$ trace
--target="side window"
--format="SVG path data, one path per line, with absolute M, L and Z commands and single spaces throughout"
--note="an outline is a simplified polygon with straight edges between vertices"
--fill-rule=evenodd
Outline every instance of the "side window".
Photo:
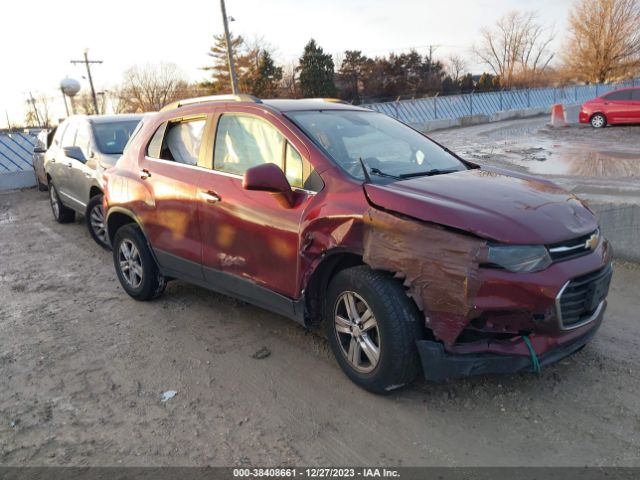
M 301 156 L 291 144 L 287 142 L 285 156 L 285 174 L 291 186 L 301 188 L 303 187 L 303 160 Z
M 254 116 L 239 114 L 226 114 L 220 118 L 216 134 L 214 158 L 214 169 L 229 173 L 241 175 L 249 168 L 266 163 L 273 163 L 282 168 L 282 163 L 285 139 L 277 129 L 266 121 Z
M 161 154 L 162 143 L 167 125 L 166 121 L 157 129 L 147 147 L 146 155 L 149 157 L 159 159 Z
M 70 124 L 66 129 L 62 137 L 61 142 L 61 147 L 73 146 L 74 144 L 77 128 L 74 124 Z
M 68 123 L 64 123 L 58 127 L 56 131 L 53 139 L 53 143 L 57 146 L 61 145 L 62 138 L 68 126 Z
M 189 165 L 197 165 L 206 119 L 196 119 L 187 121 L 171 122 L 167 125 L 166 130 L 160 151 L 160 159 L 173 161 Z
M 82 125 L 78 128 L 75 140 L 74 145 L 80 148 L 83 152 L 86 158 L 89 158 L 90 146 L 90 135 L 87 126 Z
M 638 89 L 636 89 L 632 90 L 632 100 L 636 101 L 640 101 L 640 88 Z
M 605 100 L 609 100 L 613 101 L 616 100 L 618 101 L 631 100 L 631 90 L 621 90 L 623 91 L 618 91 L 607 94 L 604 98 Z

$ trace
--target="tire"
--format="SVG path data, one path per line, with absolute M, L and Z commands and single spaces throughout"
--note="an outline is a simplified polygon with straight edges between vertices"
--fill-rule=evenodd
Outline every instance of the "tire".
M 324 324 L 328 340 L 340 367 L 353 382 L 370 392 L 385 393 L 412 382 L 419 373 L 420 363 L 415 341 L 423 337 L 423 318 L 415 304 L 406 294 L 403 286 L 388 273 L 373 270 L 366 266 L 358 266 L 339 271 L 329 284 L 324 311 Z M 358 315 L 350 315 L 347 304 L 354 305 Z M 375 346 L 379 352 L 376 360 Z
M 114 264 L 118 278 L 124 290 L 134 299 L 144 301 L 153 299 L 161 295 L 166 286 L 166 281 L 161 273 L 157 264 L 151 253 L 149 246 L 141 230 L 136 224 L 131 223 L 125 225 L 116 231 L 113 243 L 113 256 Z
M 604 115 L 600 113 L 596 113 L 591 117 L 590 122 L 591 126 L 594 128 L 603 128 L 607 125 L 607 121 L 605 116 Z
M 104 219 L 104 213 L 102 204 L 103 196 L 101 193 L 91 198 L 87 206 L 85 217 L 87 227 L 91 236 L 98 245 L 107 250 L 111 250 L 111 248 L 108 236 Z
M 59 223 L 72 223 L 75 219 L 75 211 L 63 205 L 60 199 L 56 188 L 53 182 L 50 180 L 49 187 L 49 197 L 53 215 L 55 220 Z

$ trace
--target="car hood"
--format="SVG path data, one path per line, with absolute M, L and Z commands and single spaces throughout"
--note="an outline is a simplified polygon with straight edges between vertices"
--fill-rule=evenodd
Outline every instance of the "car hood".
M 367 197 L 374 206 L 418 219 L 470 232 L 487 239 L 514 244 L 552 244 L 588 234 L 597 228 L 597 221 L 594 215 L 579 199 L 551 183 L 528 176 L 496 169 L 489 169 L 484 167 L 455 173 L 397 181 L 384 185 L 368 184 L 364 186 Z

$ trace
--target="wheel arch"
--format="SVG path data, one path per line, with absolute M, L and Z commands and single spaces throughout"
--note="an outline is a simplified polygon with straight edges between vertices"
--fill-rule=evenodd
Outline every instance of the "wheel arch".
M 146 239 L 147 237 L 140 223 L 132 212 L 126 209 L 119 207 L 111 207 L 108 212 L 106 219 L 107 231 L 110 242 L 113 242 L 117 230 L 127 224 L 134 223 L 140 228 Z
M 310 327 L 316 328 L 320 326 L 323 316 L 323 305 L 324 295 L 331 280 L 339 271 L 355 266 L 361 265 L 365 265 L 361 254 L 343 249 L 337 248 L 328 252 L 323 256 L 322 260 L 318 263 L 309 277 L 305 287 L 305 307 L 306 315 L 305 324 Z
M 103 190 L 98 186 L 94 184 L 95 185 L 91 185 L 89 193 L 89 199 L 90 199 L 97 195 L 103 195 Z

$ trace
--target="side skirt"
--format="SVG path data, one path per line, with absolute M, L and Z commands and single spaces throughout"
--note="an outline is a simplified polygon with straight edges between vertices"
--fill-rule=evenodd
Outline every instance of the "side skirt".
M 162 272 L 165 276 L 178 278 L 215 292 L 223 294 L 246 302 L 289 318 L 305 326 L 305 300 L 304 295 L 295 300 L 258 285 L 253 282 L 222 271 L 206 267 L 164 251 L 155 248 L 154 252 Z

